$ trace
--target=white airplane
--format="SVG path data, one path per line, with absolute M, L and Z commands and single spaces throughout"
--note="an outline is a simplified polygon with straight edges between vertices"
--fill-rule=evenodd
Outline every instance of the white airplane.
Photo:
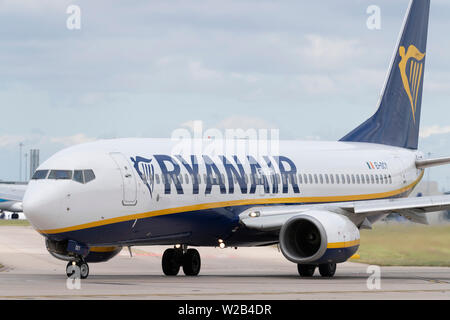
M 18 217 L 18 212 L 22 212 L 22 200 L 27 186 L 26 184 L 8 183 L 0 183 L 0 211 L 6 211 L 13 212 L 12 218 Z
M 427 159 L 417 150 L 430 0 L 411 0 L 375 114 L 337 142 L 320 142 L 280 141 L 278 154 L 258 155 L 246 150 L 220 154 L 203 150 L 185 154 L 173 153 L 177 143 L 169 139 L 119 139 L 98 141 L 75 146 L 58 152 L 39 167 L 28 186 L 23 201 L 24 212 L 34 228 L 45 237 L 48 251 L 57 258 L 69 261 L 65 272 L 71 278 L 75 264 L 80 268 L 81 279 L 89 275 L 88 262 L 103 262 L 116 255 L 124 246 L 147 245 L 171 245 L 164 253 L 161 266 L 165 275 L 177 275 L 181 267 L 186 275 L 199 275 L 201 263 L 199 252 L 187 246 L 214 246 L 225 247 L 258 246 L 278 244 L 284 256 L 297 265 L 299 274 L 306 277 L 312 276 L 317 266 L 322 276 L 333 277 L 337 264 L 345 261 L 357 251 L 360 243 L 359 229 L 366 228 L 389 213 L 396 212 L 416 222 L 426 223 L 425 212 L 450 208 L 450 196 L 406 198 L 424 175 L 424 168 L 449 163 L 450 158 Z M 241 150 L 248 141 L 240 140 L 236 149 Z

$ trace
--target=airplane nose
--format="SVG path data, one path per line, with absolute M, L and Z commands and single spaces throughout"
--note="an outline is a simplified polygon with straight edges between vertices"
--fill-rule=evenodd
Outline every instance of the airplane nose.
M 57 190 L 52 186 L 45 185 L 42 183 L 36 183 L 30 182 L 25 193 L 23 200 L 23 213 L 35 229 L 40 230 L 47 230 L 52 228 L 59 208 L 60 201 L 58 201 Z

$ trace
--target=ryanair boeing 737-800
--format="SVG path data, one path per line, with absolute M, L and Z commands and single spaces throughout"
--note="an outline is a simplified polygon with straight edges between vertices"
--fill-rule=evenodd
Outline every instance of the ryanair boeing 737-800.
M 346 261 L 356 252 L 360 244 L 360 228 L 370 228 L 371 224 L 390 213 L 396 212 L 416 222 L 426 223 L 425 213 L 450 208 L 450 196 L 406 198 L 424 175 L 424 168 L 449 163 L 450 158 L 427 159 L 417 150 L 420 119 L 430 0 L 411 0 L 375 114 L 339 141 L 329 142 L 280 141 L 278 153 L 256 154 L 238 146 L 234 154 L 227 153 L 219 154 L 202 150 L 190 154 L 174 153 L 175 142 L 169 139 L 119 139 L 98 141 L 75 146 L 58 152 L 39 167 L 28 186 L 23 201 L 24 212 L 34 228 L 45 237 L 48 251 L 56 258 L 68 261 L 66 273 L 71 277 L 75 266 L 79 267 L 83 279 L 89 274 L 88 262 L 108 261 L 124 247 L 139 245 L 169 245 L 162 258 L 162 268 L 165 275 L 177 275 L 181 267 L 186 275 L 198 275 L 202 261 L 195 246 L 259 246 L 277 244 L 286 258 L 297 265 L 300 276 L 312 276 L 317 267 L 322 276 L 330 277 L 335 274 L 336 264 Z M 247 144 L 249 140 L 238 140 L 236 144 Z

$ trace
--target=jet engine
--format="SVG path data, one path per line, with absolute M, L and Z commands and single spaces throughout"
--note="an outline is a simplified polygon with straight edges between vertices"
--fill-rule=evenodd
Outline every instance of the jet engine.
M 279 239 L 280 247 L 283 254 L 288 260 L 298 264 L 311 264 L 334 263 L 344 262 L 356 252 L 359 246 L 359 242 L 360 236 L 358 228 L 346 217 L 342 215 L 327 211 L 319 211 L 311 210 L 295 216 L 286 221 L 280 230 Z

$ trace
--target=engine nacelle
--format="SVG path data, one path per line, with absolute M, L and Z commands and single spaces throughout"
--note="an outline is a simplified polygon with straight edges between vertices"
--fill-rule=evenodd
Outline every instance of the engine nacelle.
M 58 241 L 46 239 L 46 247 L 50 254 L 54 257 L 58 259 L 68 261 L 72 261 L 81 255 L 86 262 L 103 262 L 107 261 L 118 254 L 121 250 L 123 248 L 119 246 L 109 247 L 90 247 L 79 245 L 80 248 L 78 248 L 79 252 L 74 252 L 71 248 L 73 244 L 70 240 Z M 82 252 L 84 254 L 77 254 Z
M 327 211 L 310 210 L 291 218 L 282 226 L 280 233 L 279 240 L 281 251 L 286 258 L 294 263 L 303 264 L 337 263 L 346 261 L 349 258 L 356 252 L 359 246 L 360 236 L 358 228 L 346 217 L 342 215 Z

